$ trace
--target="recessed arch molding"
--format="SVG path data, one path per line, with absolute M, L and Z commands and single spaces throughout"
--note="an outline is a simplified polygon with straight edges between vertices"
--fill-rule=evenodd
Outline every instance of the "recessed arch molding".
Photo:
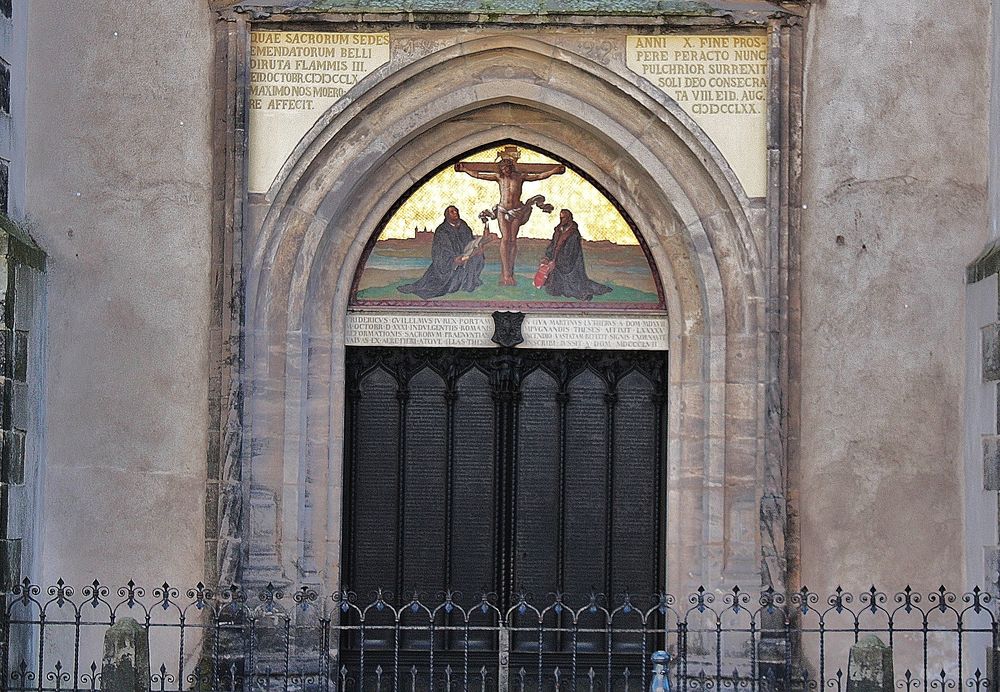
M 766 402 L 774 396 L 773 361 L 782 356 L 768 312 L 782 261 L 774 246 L 774 204 L 748 199 L 714 146 L 683 112 L 664 97 L 580 55 L 535 38 L 506 34 L 461 40 L 411 64 L 385 66 L 329 111 L 302 141 L 267 194 L 251 196 L 243 223 L 241 261 L 243 365 L 239 381 L 243 436 L 238 470 L 243 508 L 220 533 L 237 544 L 219 546 L 218 555 L 238 556 L 219 563 L 220 580 L 311 582 L 336 590 L 339 576 L 344 404 L 344 328 L 352 278 L 369 239 L 389 210 L 418 180 L 462 154 L 504 139 L 530 144 L 574 165 L 611 195 L 643 234 L 666 294 L 671 333 L 669 350 L 666 586 L 677 593 L 696 584 L 767 583 L 784 585 L 784 513 L 776 523 L 762 507 L 775 501 L 774 478 L 785 478 L 784 462 L 769 447 L 774 422 Z

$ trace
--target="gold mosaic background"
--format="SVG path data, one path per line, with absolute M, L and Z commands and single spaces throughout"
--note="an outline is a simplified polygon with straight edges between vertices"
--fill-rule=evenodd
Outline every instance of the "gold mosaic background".
M 542 181 L 524 182 L 522 201 L 536 194 L 541 194 L 556 208 L 550 215 L 534 208 L 530 221 L 520 228 L 519 237 L 551 239 L 554 226 L 558 223 L 558 211 L 564 207 L 571 210 L 585 240 L 607 240 L 619 245 L 638 245 L 637 239 L 620 213 L 598 189 L 571 169 Z M 481 210 L 491 208 L 500 201 L 497 182 L 478 180 L 449 166 L 428 180 L 410 196 L 390 219 L 380 236 L 379 240 L 413 238 L 415 230 L 433 231 L 442 221 L 444 209 L 452 203 L 459 208 L 461 215 L 477 235 L 483 230 L 478 215 Z M 519 163 L 560 163 L 536 151 L 520 147 L 522 153 Z M 493 162 L 500 144 L 464 157 L 465 161 Z M 494 234 L 498 232 L 496 221 L 490 221 L 490 227 Z

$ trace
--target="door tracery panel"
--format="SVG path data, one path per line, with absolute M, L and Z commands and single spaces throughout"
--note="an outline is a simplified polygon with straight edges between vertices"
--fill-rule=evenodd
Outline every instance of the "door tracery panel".
M 524 592 L 541 599 L 553 591 L 580 600 L 591 594 L 651 594 L 662 588 L 663 486 L 666 439 L 666 354 L 657 352 L 621 352 L 524 350 L 348 348 L 347 361 L 347 520 L 344 525 L 342 581 L 363 597 L 379 588 L 404 596 L 456 590 L 473 603 L 481 593 L 492 593 L 502 609 Z

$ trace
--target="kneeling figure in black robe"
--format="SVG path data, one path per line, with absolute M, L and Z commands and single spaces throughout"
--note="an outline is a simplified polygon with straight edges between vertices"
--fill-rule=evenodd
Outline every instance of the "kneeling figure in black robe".
M 472 230 L 465 221 L 460 218 L 459 210 L 454 206 L 448 206 L 445 211 L 445 219 L 434 231 L 431 253 L 431 264 L 420 279 L 413 283 L 399 286 L 397 291 L 415 294 L 425 299 L 433 298 L 459 291 L 472 292 L 481 285 L 480 275 L 486 263 L 481 250 L 466 257 L 466 249 L 473 238 Z
M 564 208 L 560 213 L 560 223 L 554 229 L 553 237 L 545 252 L 546 259 L 555 263 L 548 275 L 544 285 L 546 292 L 554 296 L 564 296 L 586 301 L 592 300 L 593 296 L 609 293 L 613 288 L 594 281 L 587 277 L 582 249 L 582 238 L 577 224 L 573 219 L 572 212 Z

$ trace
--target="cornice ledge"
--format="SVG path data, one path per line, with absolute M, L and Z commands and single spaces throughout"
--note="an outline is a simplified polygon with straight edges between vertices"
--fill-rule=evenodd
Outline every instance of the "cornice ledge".
M 491 2 L 487 0 L 458 0 L 451 3 L 439 0 L 298 0 L 242 0 L 234 3 L 224 2 L 217 9 L 222 17 L 230 18 L 241 14 L 252 20 L 321 21 L 339 23 L 356 23 L 525 26 L 552 25 L 590 26 L 611 25 L 657 26 L 680 20 L 713 20 L 731 24 L 761 24 L 773 19 L 802 17 L 813 0 L 575 0 L 516 0 L 509 2 Z

